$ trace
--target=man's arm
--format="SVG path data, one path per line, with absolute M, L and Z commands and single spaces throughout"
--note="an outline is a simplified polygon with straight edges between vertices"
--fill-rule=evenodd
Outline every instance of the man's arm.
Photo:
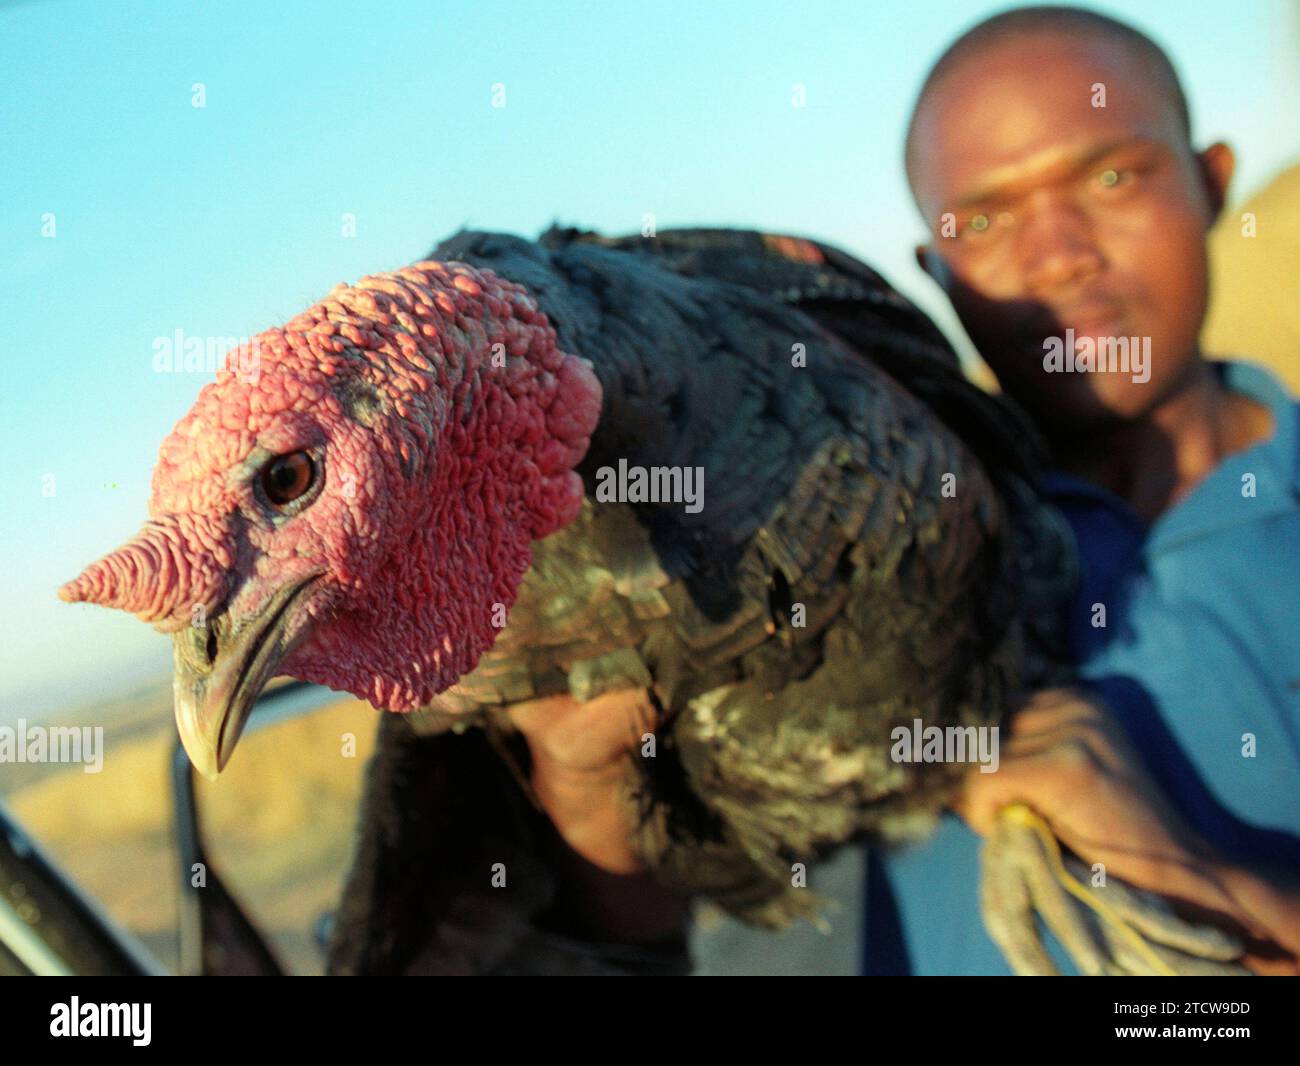
M 656 709 L 643 691 L 612 692 L 582 705 L 567 695 L 512 706 L 511 719 L 528 741 L 533 764 L 532 785 L 557 834 L 556 857 L 561 886 L 554 914 L 566 931 L 595 940 L 641 945 L 685 940 L 690 901 L 659 884 L 634 850 L 626 796 L 634 771 L 629 755 L 658 724 Z

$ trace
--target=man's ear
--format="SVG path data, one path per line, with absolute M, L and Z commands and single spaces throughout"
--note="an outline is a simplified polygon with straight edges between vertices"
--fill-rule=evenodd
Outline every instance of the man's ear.
M 1199 153 L 1198 158 L 1204 185 L 1211 212 L 1211 225 L 1218 218 L 1226 203 L 1227 193 L 1235 167 L 1235 156 L 1230 146 L 1223 142 L 1216 142 Z
M 951 279 L 951 270 L 932 244 L 916 245 L 914 250 L 917 263 L 924 272 L 932 278 L 945 292 L 949 291 Z

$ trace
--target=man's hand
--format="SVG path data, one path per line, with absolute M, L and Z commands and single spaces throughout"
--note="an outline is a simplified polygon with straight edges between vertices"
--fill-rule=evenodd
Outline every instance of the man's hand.
M 567 695 L 530 701 L 512 706 L 509 711 L 513 723 L 527 739 L 533 763 L 532 786 L 561 836 L 575 851 L 596 865 L 612 873 L 636 873 L 645 867 L 631 847 L 630 831 L 619 801 L 623 790 L 631 783 L 633 769 L 628 756 L 659 723 L 656 709 L 644 691 L 626 690 L 606 694 L 584 704 Z
M 656 707 L 645 691 L 625 690 L 606 694 L 584 704 L 567 695 L 519 703 L 510 708 L 511 719 L 528 741 L 533 763 L 532 786 L 568 850 L 561 858 L 565 876 L 565 903 L 572 922 L 587 934 L 604 940 L 650 941 L 681 932 L 686 921 L 687 901 L 657 884 L 633 846 L 627 792 L 636 771 L 629 755 L 661 724 Z
M 1265 947 L 1271 942 L 1293 955 L 1289 960 L 1252 956 L 1245 961 L 1258 971 L 1297 973 L 1295 956 L 1300 956 L 1300 897 L 1252 873 L 1225 863 L 1174 810 L 1144 768 L 1121 729 L 1098 703 L 1074 690 L 1049 690 L 1034 695 L 1012 718 L 1010 739 L 1003 741 L 998 772 L 968 774 L 955 810 L 981 835 L 990 834 L 998 811 L 1013 802 L 1026 802 L 1047 821 L 1059 840 L 1088 863 L 1103 863 L 1108 874 L 1185 906 L 1189 913 L 1228 920 Z

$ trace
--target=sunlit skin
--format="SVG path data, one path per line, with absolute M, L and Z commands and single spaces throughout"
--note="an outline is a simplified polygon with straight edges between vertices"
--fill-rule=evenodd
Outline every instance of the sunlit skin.
M 1221 459 L 1272 432 L 1268 410 L 1221 388 L 1200 355 L 1198 338 L 1210 291 L 1205 236 L 1222 207 L 1233 166 L 1232 152 L 1222 143 L 1196 153 L 1189 144 L 1176 105 L 1139 56 L 1109 41 L 1035 34 L 1004 41 L 959 65 L 928 96 L 916 118 L 909 169 L 914 197 L 933 234 L 917 258 L 944 288 L 969 335 L 1007 390 L 1028 408 L 1051 439 L 1059 464 L 1119 493 L 1150 520 L 1195 486 Z M 1044 338 L 1063 335 L 1071 327 L 1077 339 L 1115 336 L 1151 338 L 1150 380 L 1141 383 L 1124 373 L 1048 373 L 1043 368 Z M 1097 83 L 1105 86 L 1105 107 L 1094 106 Z

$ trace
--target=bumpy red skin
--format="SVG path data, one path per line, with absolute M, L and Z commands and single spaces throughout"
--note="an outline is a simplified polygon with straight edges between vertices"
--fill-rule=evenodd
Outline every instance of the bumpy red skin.
M 322 573 L 304 604 L 313 632 L 279 668 L 281 673 L 347 691 L 389 710 L 406 711 L 421 706 L 472 668 L 500 631 L 492 625 L 496 604 L 509 608 L 531 560 L 530 542 L 562 527 L 577 516 L 585 489 L 573 468 L 584 456 L 601 410 L 600 387 L 587 362 L 560 351 L 546 316 L 522 287 L 464 264 L 423 262 L 342 287 L 280 329 L 268 330 L 234 355 L 163 444 L 153 478 L 149 522 L 138 537 L 59 590 L 63 598 L 124 608 L 168 631 L 190 622 L 197 604 L 212 614 L 224 604 L 235 622 L 252 617 L 286 584 Z M 314 456 L 320 488 L 280 515 L 261 494 L 258 475 L 270 457 L 302 449 Z

